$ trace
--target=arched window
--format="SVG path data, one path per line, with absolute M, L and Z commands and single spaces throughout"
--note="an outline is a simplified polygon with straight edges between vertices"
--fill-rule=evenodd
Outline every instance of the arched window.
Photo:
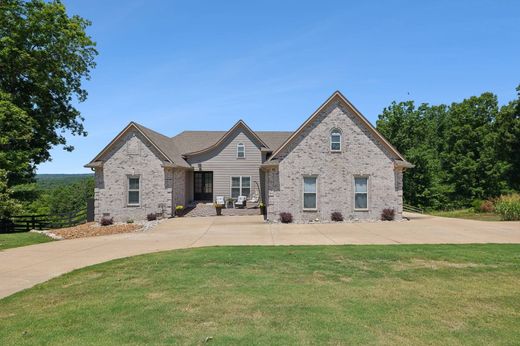
M 342 149 L 342 135 L 340 130 L 338 129 L 333 129 L 330 134 L 330 150 L 334 152 L 340 152 Z
M 237 158 L 241 159 L 245 158 L 245 147 L 243 143 L 239 143 L 237 146 Z

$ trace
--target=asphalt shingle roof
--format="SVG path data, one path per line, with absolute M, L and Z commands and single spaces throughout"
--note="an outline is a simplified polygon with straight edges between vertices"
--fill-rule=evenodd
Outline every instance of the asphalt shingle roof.
M 189 153 L 196 152 L 210 147 L 219 141 L 229 131 L 184 131 L 173 137 L 168 137 L 144 126 L 134 122 L 135 126 L 147 136 L 174 164 L 185 167 L 189 167 L 189 164 L 184 160 L 183 155 Z M 292 132 L 288 131 L 255 131 L 255 134 L 267 145 L 269 150 L 275 151 L 289 138 Z
M 171 138 L 174 144 L 183 154 L 200 151 L 209 147 L 218 142 L 228 131 L 185 131 Z M 255 131 L 256 135 L 264 142 L 268 145 L 268 149 L 275 150 L 283 144 L 292 133 L 287 131 Z
M 168 137 L 137 123 L 134 122 L 135 126 L 147 137 L 175 164 L 184 167 L 190 167 L 188 163 L 184 160 L 182 156 L 182 152 L 178 149 L 173 141 Z

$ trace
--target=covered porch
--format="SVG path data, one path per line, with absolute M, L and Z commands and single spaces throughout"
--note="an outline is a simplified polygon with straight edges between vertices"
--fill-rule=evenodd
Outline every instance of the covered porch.
M 184 201 L 185 206 L 192 203 L 213 202 L 220 196 L 224 198 L 226 205 L 232 201 L 236 201 L 239 196 L 246 196 L 248 204 L 258 204 L 261 199 L 262 189 L 262 181 L 260 181 L 259 175 L 251 176 L 240 172 L 234 173 L 224 173 L 217 170 L 208 171 L 196 170 L 176 170 L 174 177 L 174 201 Z

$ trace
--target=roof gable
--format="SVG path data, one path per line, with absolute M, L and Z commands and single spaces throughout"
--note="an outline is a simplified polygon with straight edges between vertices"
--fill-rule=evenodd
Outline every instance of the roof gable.
M 210 146 L 200 150 L 184 153 L 184 156 L 192 156 L 201 154 L 212 150 L 216 148 L 226 141 L 230 136 L 232 136 L 235 131 L 236 130 L 240 129 L 251 136 L 255 140 L 256 140 L 260 147 L 268 148 L 268 145 L 252 130 L 247 126 L 243 120 L 239 120 L 233 127 L 222 135 L 219 140 Z
M 84 166 L 87 167 L 99 167 L 101 163 L 99 163 L 105 154 L 128 132 L 133 129 L 140 133 L 145 139 L 149 141 L 152 146 L 170 163 L 184 167 L 189 167 L 189 166 L 178 152 L 178 151 L 171 142 L 169 138 L 134 122 L 130 122 L 108 145 L 104 147 L 102 151 L 93 159 L 89 163 Z
M 336 91 L 289 137 L 277 150 L 275 150 L 266 164 L 275 163 L 279 160 L 277 156 L 293 142 L 307 127 L 311 125 L 321 112 L 334 102 L 339 102 L 352 111 L 352 112 L 360 121 L 390 152 L 396 156 L 396 160 L 407 163 L 404 157 L 398 152 L 396 148 L 391 145 L 356 108 L 339 91 Z

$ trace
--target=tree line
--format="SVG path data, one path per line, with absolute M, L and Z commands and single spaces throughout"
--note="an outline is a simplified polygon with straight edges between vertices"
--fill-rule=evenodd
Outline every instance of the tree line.
M 29 185 L 33 195 L 31 199 L 23 203 L 21 212 L 25 214 L 40 215 L 57 215 L 70 213 L 85 209 L 88 199 L 94 197 L 94 191 L 95 183 L 93 174 L 74 174 L 68 175 L 54 174 L 36 175 L 36 183 Z
M 518 98 L 502 106 L 498 104 L 497 96 L 489 92 L 447 105 L 431 105 L 424 103 L 418 106 L 412 101 L 394 102 L 379 115 L 376 128 L 416 167 L 405 172 L 404 177 L 404 199 L 406 203 L 428 209 L 452 209 L 470 206 L 473 201 L 489 199 L 504 194 L 520 190 L 520 84 L 517 88 Z

